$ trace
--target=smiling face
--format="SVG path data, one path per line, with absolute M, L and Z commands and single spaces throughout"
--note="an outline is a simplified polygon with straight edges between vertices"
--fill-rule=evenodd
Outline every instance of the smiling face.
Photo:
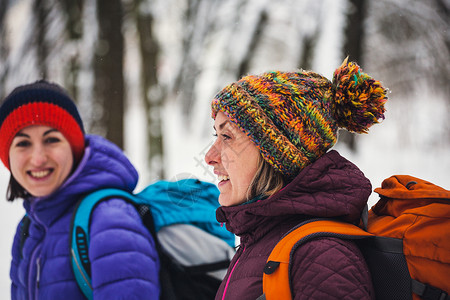
M 239 129 L 223 112 L 219 112 L 216 117 L 214 127 L 217 134 L 217 139 L 211 147 L 205 156 L 206 163 L 214 167 L 214 172 L 218 177 L 219 180 L 218 187 L 220 191 L 219 202 L 222 206 L 231 206 L 240 204 L 248 200 L 247 195 L 249 187 L 256 173 L 261 155 L 258 149 L 246 134 Z
M 15 136 L 9 150 L 10 171 L 19 184 L 32 195 L 38 197 L 47 196 L 59 188 L 71 172 L 73 164 L 73 156 L 71 147 L 69 143 L 62 133 L 48 126 L 37 125 L 24 128 Z

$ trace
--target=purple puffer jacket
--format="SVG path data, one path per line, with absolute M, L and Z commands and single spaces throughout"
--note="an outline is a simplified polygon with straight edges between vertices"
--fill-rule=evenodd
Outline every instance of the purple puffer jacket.
M 12 252 L 11 277 L 12 281 L 11 294 L 12 299 L 47 300 L 62 299 L 66 300 L 85 299 L 76 282 L 72 271 L 69 240 L 72 213 L 77 202 L 84 195 L 100 188 L 113 187 L 131 191 L 135 188 L 138 178 L 137 172 L 119 148 L 101 137 L 87 135 L 87 145 L 84 156 L 77 169 L 56 192 L 43 198 L 29 198 L 24 201 L 24 206 L 31 221 L 27 238 L 20 253 L 20 245 L 19 227 L 14 240 Z M 147 229 L 143 226 L 137 212 L 131 205 L 120 199 L 112 199 L 101 203 L 94 211 L 90 227 L 91 232 L 89 254 L 91 266 L 94 299 L 159 299 L 159 285 L 158 281 L 159 263 L 153 240 Z
M 371 192 L 371 183 L 356 166 L 332 150 L 304 169 L 300 173 L 292 182 L 272 197 L 257 202 L 231 207 L 220 207 L 217 211 L 218 222 L 225 222 L 227 229 L 239 236 L 241 244 L 216 295 L 216 299 L 255 299 L 262 294 L 262 281 L 263 269 L 271 251 L 282 236 L 294 226 L 304 220 L 316 217 L 331 217 L 356 224 Z M 368 268 L 361 253 L 353 242 L 332 238 L 322 238 L 310 242 L 298 248 L 293 256 L 291 272 L 293 299 L 374 299 L 373 289 Z

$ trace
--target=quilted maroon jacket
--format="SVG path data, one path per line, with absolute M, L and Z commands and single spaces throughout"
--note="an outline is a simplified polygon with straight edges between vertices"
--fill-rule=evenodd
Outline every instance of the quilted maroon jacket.
M 283 235 L 296 224 L 309 218 L 322 217 L 330 217 L 357 224 L 371 192 L 371 183 L 356 166 L 332 150 L 302 170 L 296 178 L 278 193 L 267 199 L 252 203 L 230 207 L 220 207 L 217 211 L 217 221 L 226 223 L 226 228 L 240 237 L 240 246 L 216 295 L 216 299 L 255 299 L 262 294 L 262 281 L 263 269 L 270 252 Z M 293 298 L 298 299 L 374 299 L 373 289 L 368 268 L 359 250 L 353 242 L 332 238 L 322 238 L 307 243 L 297 249 L 294 255 L 291 275 Z

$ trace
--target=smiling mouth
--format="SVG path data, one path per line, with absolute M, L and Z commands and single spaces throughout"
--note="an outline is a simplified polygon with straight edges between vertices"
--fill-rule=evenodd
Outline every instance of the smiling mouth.
M 49 175 L 52 171 L 53 170 L 48 169 L 47 170 L 35 171 L 29 171 L 28 174 L 32 177 L 37 179 L 41 179 Z
M 226 181 L 230 179 L 230 177 L 226 175 L 220 175 L 219 174 L 218 179 L 220 182 Z

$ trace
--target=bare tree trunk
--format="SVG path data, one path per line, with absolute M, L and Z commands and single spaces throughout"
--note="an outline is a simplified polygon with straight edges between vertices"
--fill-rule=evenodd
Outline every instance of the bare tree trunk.
M 84 0 L 63 0 L 61 2 L 63 9 L 62 13 L 65 14 L 66 19 L 66 23 L 65 30 L 67 34 L 69 41 L 75 42 L 81 39 L 83 35 L 82 17 L 82 13 L 84 5 Z M 69 62 L 66 71 L 67 75 L 65 77 L 65 87 L 70 93 L 74 97 L 75 101 L 78 99 L 77 81 L 79 74 L 81 66 L 80 67 L 79 55 L 74 55 L 69 58 Z
M 303 43 L 303 50 L 301 53 L 299 67 L 303 69 L 308 70 L 312 68 L 312 60 L 314 51 L 314 47 L 316 40 L 315 34 L 304 38 Z
M 69 35 L 69 39 L 74 40 L 82 38 L 82 13 L 84 5 L 84 0 L 62 0 L 61 3 L 66 14 L 66 31 Z
M 9 45 L 7 44 L 6 31 L 6 13 L 8 8 L 7 1 L 0 1 L 0 67 L 0 99 L 4 98 L 6 93 L 5 88 L 5 81 L 8 75 L 8 66 L 6 62 L 9 50 Z
M 363 62 L 363 57 L 362 53 L 364 34 L 364 23 L 366 12 L 366 0 L 349 0 L 351 6 L 352 6 L 347 15 L 347 22 L 345 30 L 345 34 L 344 53 L 349 56 L 349 60 L 358 62 L 361 66 Z M 340 142 L 346 143 L 351 150 L 356 150 L 355 134 L 349 132 L 345 130 L 341 130 L 339 134 L 339 138 Z
M 184 31 L 182 39 L 183 53 L 182 65 L 175 81 L 174 88 L 175 91 L 180 93 L 183 100 L 181 103 L 182 110 L 185 115 L 189 117 L 192 104 L 194 101 L 194 89 L 186 89 L 182 87 L 189 86 L 194 87 L 196 78 L 200 71 L 195 61 L 192 60 L 191 55 L 195 46 L 195 34 L 196 34 L 194 26 L 196 23 L 197 13 L 203 0 L 188 0 L 186 13 L 184 15 Z M 196 42 L 201 42 L 198 38 Z
M 47 71 L 46 62 L 48 55 L 48 46 L 45 39 L 46 32 L 47 26 L 46 17 L 48 13 L 46 5 L 45 0 L 35 0 L 33 4 L 33 12 L 36 18 L 36 25 L 34 29 L 36 33 L 35 35 L 35 40 L 30 43 L 36 45 L 37 55 L 37 66 L 40 77 L 46 79 L 47 77 Z
M 363 57 L 362 53 L 364 36 L 364 24 L 366 13 L 366 0 L 349 0 L 350 4 L 352 7 L 347 15 L 347 22 L 345 30 L 345 36 L 344 51 L 349 57 L 349 61 L 356 61 L 360 64 L 362 64 Z
M 220 4 L 220 0 L 187 0 L 187 9 L 184 14 L 183 25 L 183 35 L 182 40 L 183 54 L 181 66 L 174 83 L 173 91 L 177 94 L 177 99 L 181 99 L 180 103 L 183 112 L 186 117 L 190 117 L 192 108 L 196 100 L 195 89 L 198 77 L 202 72 L 200 64 L 197 58 L 202 56 L 205 51 L 204 44 L 207 37 L 214 25 L 215 20 L 214 15 L 217 11 L 217 8 Z M 208 10 L 207 14 L 201 13 Z
M 443 0 L 435 0 L 437 9 L 436 11 L 441 17 L 447 29 L 450 28 L 450 2 Z M 449 76 L 450 76 L 449 72 L 449 68 L 444 66 L 449 64 L 443 64 L 445 65 L 435 72 L 443 76 L 437 76 L 442 78 L 442 81 L 436 80 L 435 81 L 439 82 L 438 84 L 446 87 L 445 93 L 448 94 L 450 91 Z M 450 35 L 447 30 L 447 34 L 444 35 L 444 42 L 448 52 L 450 52 Z M 449 101 L 450 103 L 450 98 Z
M 437 12 L 442 16 L 442 19 L 445 23 L 447 28 L 450 28 L 450 2 L 443 0 L 435 0 L 437 8 Z M 441 86 L 443 86 L 443 90 L 444 94 L 448 95 L 450 92 L 450 83 L 449 85 L 450 78 L 449 67 L 442 67 L 442 69 L 438 71 L 438 74 L 442 74 L 442 82 Z M 448 137 L 443 139 L 450 140 L 450 119 L 447 117 L 446 122 L 447 126 L 443 127 L 447 129 L 444 135 Z M 445 44 L 448 52 L 450 52 L 450 35 L 447 33 L 445 36 Z M 447 96 L 447 105 L 448 111 L 450 111 L 450 100 Z
M 258 21 L 253 35 L 251 41 L 244 58 L 239 65 L 238 69 L 238 73 L 236 77 L 237 79 L 247 74 L 251 60 L 255 52 L 262 37 L 265 28 L 267 24 L 268 18 L 267 12 L 264 9 L 259 15 Z
M 164 178 L 163 157 L 164 150 L 163 147 L 163 136 L 161 120 L 162 107 L 164 95 L 158 83 L 157 74 L 157 57 L 159 48 L 153 33 L 153 17 L 149 9 L 138 9 L 142 4 L 142 0 L 136 0 L 136 18 L 140 44 L 140 49 L 142 62 L 141 73 L 141 95 L 145 105 L 147 129 L 147 140 L 149 144 L 149 151 L 148 158 L 151 175 L 160 178 Z
M 94 91 L 95 99 L 103 110 L 97 118 L 100 118 L 93 121 L 93 127 L 99 130 L 103 130 L 106 138 L 123 148 L 124 108 L 124 78 L 123 71 L 124 41 L 122 33 L 122 20 L 123 16 L 121 0 L 97 0 L 97 15 L 99 26 L 98 40 L 96 48 L 94 67 L 95 80 Z

